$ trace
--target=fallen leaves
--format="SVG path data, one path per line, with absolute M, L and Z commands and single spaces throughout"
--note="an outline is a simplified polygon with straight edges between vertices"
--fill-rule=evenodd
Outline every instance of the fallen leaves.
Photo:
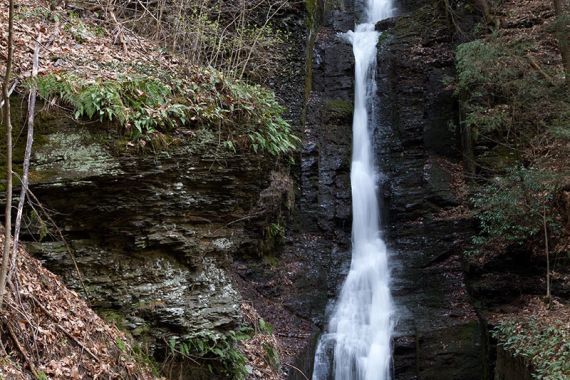
M 31 74 L 33 47 L 39 33 L 49 37 L 42 47 L 40 54 L 40 65 L 42 72 L 64 71 L 77 74 L 82 77 L 101 77 L 114 78 L 128 73 L 134 63 L 167 71 L 179 70 L 180 62 L 170 55 L 163 54 L 162 50 L 153 42 L 137 35 L 127 29 L 122 30 L 125 44 L 129 49 L 124 49 L 123 44 L 115 44 L 113 30 L 114 26 L 113 22 L 103 20 L 96 14 L 88 11 L 82 12 L 80 18 L 72 11 L 61 6 L 49 12 L 49 2 L 40 0 L 21 0 L 16 10 L 15 28 L 14 77 L 26 78 Z M 5 71 L 7 33 L 3 29 L 0 33 L 0 74 Z M 0 25 L 7 25 L 8 11 L 8 0 L 0 0 Z
M 39 262 L 20 249 L 16 282 L 20 290 L 19 297 L 15 298 L 13 292 L 9 292 L 3 317 L 9 321 L 22 349 L 29 354 L 29 358 L 37 369 L 51 379 L 77 379 L 92 378 L 118 379 L 133 378 L 144 380 L 155 378 L 146 366 L 137 362 L 131 354 L 132 350 L 124 334 L 107 324 L 75 293 L 66 288 L 59 278 L 41 266 Z M 2 343 L 6 350 L 5 360 L 0 367 L 0 376 L 7 379 L 31 379 L 32 375 L 26 365 L 21 352 L 15 343 L 5 331 L 0 331 Z M 114 343 L 120 339 L 126 345 L 121 352 Z M 0 330 L 5 330 L 5 324 L 1 323 Z

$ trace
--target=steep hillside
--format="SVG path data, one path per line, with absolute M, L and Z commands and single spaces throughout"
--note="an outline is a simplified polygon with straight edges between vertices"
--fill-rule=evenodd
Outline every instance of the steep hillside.
M 108 324 L 95 313 L 78 294 L 66 288 L 59 277 L 46 270 L 36 259 L 31 257 L 24 249 L 20 249 L 18 259 L 18 270 L 12 279 L 2 315 L 1 334 L 1 345 L 2 364 L 0 368 L 0 375 L 5 379 L 72 379 L 95 378 L 132 379 L 158 379 L 158 368 L 153 368 L 153 362 L 141 352 L 140 347 L 116 328 Z
M 467 176 L 471 184 L 471 209 L 479 225 L 479 233 L 473 237 L 465 253 L 467 268 L 467 282 L 470 292 L 479 303 L 481 315 L 496 327 L 493 334 L 499 345 L 496 373 L 498 379 L 520 378 L 531 375 L 536 378 L 567 378 L 570 374 L 567 351 L 569 327 L 567 321 L 570 298 L 570 218 L 569 210 L 570 163 L 567 159 L 570 153 L 570 93 L 560 48 L 570 37 L 568 27 L 568 9 L 562 8 L 562 14 L 557 14 L 550 0 L 491 2 L 486 15 L 473 31 L 470 41 L 459 45 L 456 50 L 457 79 L 453 83 L 460 110 L 457 131 L 462 137 Z M 508 362 L 506 352 L 515 356 L 515 362 Z
M 109 344 L 98 349 L 98 335 L 85 340 L 76 324 L 61 324 L 71 330 L 53 335 L 62 345 L 40 346 L 34 333 L 36 324 L 50 335 L 41 312 L 57 307 L 37 296 L 42 308 L 21 297 L 33 314 L 27 325 L 16 326 L 22 350 L 5 334 L 7 354 L 40 370 L 49 378 L 96 377 L 98 371 L 110 378 L 143 378 L 151 376 L 146 364 L 167 377 L 276 379 L 282 374 L 280 360 L 287 357 L 271 327 L 249 303 L 253 295 L 243 294 L 233 279 L 230 264 L 234 258 L 249 257 L 260 263 L 262 256 L 279 250 L 285 231 L 285 220 L 293 202 L 292 185 L 288 170 L 299 141 L 294 132 L 302 104 L 302 78 L 299 61 L 281 65 L 291 50 L 302 61 L 303 33 L 291 39 L 296 45 L 285 44 L 286 34 L 269 23 L 271 17 L 280 16 L 279 27 L 303 29 L 303 7 L 289 2 L 246 1 L 239 27 L 232 26 L 232 7 L 206 8 L 204 3 L 163 3 L 165 23 L 157 35 L 140 20 L 153 17 L 154 9 L 130 8 L 131 2 L 36 1 L 17 1 L 15 20 L 15 65 L 11 79 L 13 124 L 15 131 L 15 172 L 21 174 L 23 154 L 24 97 L 31 88 L 37 88 L 40 101 L 36 110 L 36 131 L 30 176 L 31 190 L 43 207 L 25 207 L 23 237 L 32 252 L 108 322 L 126 333 L 122 336 L 115 327 L 104 327 L 115 335 L 100 337 Z M 221 64 L 193 58 L 194 27 L 212 27 L 218 22 L 215 32 L 234 42 L 219 40 Z M 29 274 L 28 254 L 22 254 L 20 289 L 35 288 L 56 277 L 42 268 L 35 277 Z M 170 46 L 164 39 L 176 32 L 170 20 L 179 11 L 190 23 L 177 31 L 193 31 Z M 85 303 L 75 302 L 90 323 L 97 317 L 94 329 L 106 326 Z M 8 32 L 3 29 L 0 40 L 0 71 L 4 71 Z M 73 292 L 59 285 L 43 291 L 53 293 L 54 303 Z M 32 51 L 39 45 L 39 77 L 31 79 Z M 74 354 L 73 344 L 92 354 L 95 365 Z M 0 25 L 7 25 L 8 1 L 0 2 Z M 138 363 L 129 355 L 132 336 Z M 59 312 L 54 323 L 73 317 L 74 309 L 68 318 Z M 18 362 L 6 361 L 6 371 L 19 366 Z M 264 86 L 259 83 L 271 84 L 279 94 Z M 257 53 L 272 48 L 271 55 Z M 70 357 L 58 365 L 61 356 Z

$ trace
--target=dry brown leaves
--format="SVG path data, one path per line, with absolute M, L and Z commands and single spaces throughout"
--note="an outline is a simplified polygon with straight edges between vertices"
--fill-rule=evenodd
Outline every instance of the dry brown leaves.
M 1 318 L 1 341 L 4 348 L 0 353 L 3 357 L 0 367 L 0 375 L 7 379 L 33 379 L 29 362 L 50 379 L 155 379 L 149 369 L 137 363 L 131 354 L 132 350 L 124 334 L 107 324 L 74 292 L 66 288 L 58 277 L 42 267 L 39 262 L 20 249 L 18 263 L 17 280 L 7 294 L 6 305 Z M 11 329 L 16 337 L 16 341 L 7 330 Z
M 245 303 L 241 303 L 241 311 L 245 320 L 257 328 L 253 337 L 241 342 L 241 347 L 242 351 L 246 357 L 248 363 L 251 367 L 251 372 L 247 377 L 248 380 L 279 380 L 281 377 L 279 371 L 273 367 L 267 357 L 267 353 L 263 347 L 273 347 L 279 355 L 281 352 L 278 342 L 275 336 L 258 330 L 258 324 L 261 317 L 251 304 Z
M 22 79 L 31 75 L 33 46 L 37 37 L 41 32 L 43 41 L 40 53 L 40 72 L 72 72 L 83 78 L 112 78 L 129 73 L 134 66 L 152 67 L 170 71 L 177 70 L 179 62 L 175 57 L 163 53 L 155 43 L 139 36 L 121 26 L 121 30 L 126 49 L 116 38 L 116 26 L 111 17 L 81 9 L 79 5 L 69 6 L 75 2 L 68 2 L 68 8 L 59 7 L 53 11 L 49 11 L 49 2 L 40 0 L 19 0 L 15 11 L 14 60 L 14 70 L 13 77 Z M 4 75 L 7 46 L 8 0 L 0 0 L 0 73 Z
M 526 52 L 531 57 L 543 67 L 554 66 L 559 66 L 561 69 L 561 60 L 557 41 L 555 36 L 552 32 L 552 25 L 555 19 L 551 0 L 507 0 L 497 9 L 501 12 L 498 16 L 501 21 L 501 26 L 499 37 L 505 44 L 511 44 L 517 42 L 528 44 L 531 43 Z M 558 72 L 563 73 L 560 68 Z
M 546 325 L 557 326 L 570 332 L 570 306 L 553 299 L 550 303 L 546 302 L 543 297 L 527 295 L 522 297 L 517 301 L 525 306 L 520 308 L 515 308 L 513 313 L 493 313 L 488 316 L 488 320 L 493 324 L 495 324 L 502 320 L 506 319 L 527 320 L 531 318 L 538 320 L 541 324 Z

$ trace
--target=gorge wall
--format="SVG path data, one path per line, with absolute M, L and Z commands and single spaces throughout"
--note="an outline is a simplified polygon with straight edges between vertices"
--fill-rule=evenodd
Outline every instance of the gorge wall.
M 455 134 L 449 127 L 456 114 L 453 92 L 446 84 L 446 80 L 454 76 L 453 33 L 443 15 L 429 3 L 401 4 L 403 15 L 377 26 L 385 32 L 379 55 L 379 125 L 377 131 L 378 160 L 386 176 L 382 190 L 385 198 L 386 234 L 392 248 L 393 278 L 392 290 L 398 310 L 398 320 L 394 352 L 395 379 L 486 379 L 486 333 L 480 326 L 465 285 L 462 264 L 463 245 L 474 232 L 475 224 L 460 207 L 463 187 L 461 146 Z
M 461 175 L 462 156 L 459 138 L 448 126 L 458 114 L 451 90 L 446 85 L 446 79 L 454 76 L 454 46 L 453 35 L 439 9 L 433 9 L 431 2 L 399 2 L 399 16 L 379 23 L 378 29 L 383 31 L 379 44 L 378 69 L 378 124 L 375 129 L 377 161 L 383 173 L 381 195 L 383 206 L 385 235 L 392 250 L 393 295 L 398 309 L 394 354 L 394 378 L 399 379 L 478 379 L 487 377 L 486 331 L 480 327 L 478 318 L 465 286 L 461 259 L 463 243 L 472 235 L 475 228 L 474 222 L 461 209 L 463 179 Z M 312 90 L 308 99 L 307 129 L 319 137 L 308 141 L 318 141 L 315 147 L 319 154 L 318 167 L 320 190 L 317 203 L 323 207 L 321 220 L 331 220 L 330 224 L 320 226 L 336 232 L 336 241 L 349 243 L 348 232 L 350 228 L 349 188 L 345 181 L 348 176 L 353 87 L 353 61 L 351 47 L 336 34 L 352 29 L 359 10 L 349 0 L 332 5 L 328 3 L 322 6 L 323 15 L 313 52 Z M 327 261 L 329 301 L 334 301 L 340 284 L 350 262 L 348 249 L 335 247 Z M 335 154 L 336 168 L 330 173 L 330 154 Z M 336 196 L 330 201 L 331 192 Z
M 337 34 L 352 29 L 360 9 L 352 0 L 310 2 L 307 32 L 303 13 L 291 15 L 284 21 L 294 33 L 290 73 L 272 83 L 303 139 L 294 169 L 246 154 L 236 156 L 223 150 L 215 134 L 197 130 L 191 144 L 173 144 L 161 153 L 140 154 L 113 148 L 105 129 L 87 128 L 57 115 L 45 121 L 33 162 L 32 190 L 53 216 L 63 235 L 54 230 L 41 242 L 30 243 L 31 250 L 74 289 L 84 294 L 94 308 L 129 331 L 160 359 L 167 355 L 164 339 L 237 329 L 243 321 L 240 305 L 251 304 L 263 319 L 271 323 L 280 345 L 283 378 L 302 379 L 311 373 L 314 346 L 350 264 L 351 197 L 349 172 L 350 168 L 354 57 L 351 46 Z M 392 291 L 397 308 L 397 323 L 393 357 L 395 379 L 487 379 L 491 374 L 486 326 L 481 324 L 467 292 L 461 258 L 463 246 L 475 231 L 475 224 L 462 205 L 466 192 L 461 168 L 462 156 L 460 138 L 449 126 L 458 114 L 452 91 L 445 83 L 454 76 L 454 35 L 447 20 L 431 1 L 399 1 L 398 16 L 376 25 L 383 33 L 378 48 L 378 123 L 374 131 L 378 165 L 384 175 L 379 189 L 382 202 L 384 234 L 391 249 Z M 184 370 L 188 379 L 210 378 L 208 371 L 192 368 Z M 271 235 L 270 229 L 286 226 L 284 237 Z M 43 225 L 35 225 L 37 233 L 26 236 L 29 240 L 39 237 Z M 250 378 L 264 378 L 251 367 Z

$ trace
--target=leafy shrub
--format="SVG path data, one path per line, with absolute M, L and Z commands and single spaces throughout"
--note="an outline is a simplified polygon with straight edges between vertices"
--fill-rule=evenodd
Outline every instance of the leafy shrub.
M 544 75 L 550 69 L 544 68 L 543 73 L 539 72 L 532 64 L 532 57 L 528 54 L 534 49 L 532 44 L 523 40 L 506 42 L 494 35 L 459 45 L 456 51 L 457 78 L 455 95 L 459 98 L 465 116 L 463 125 L 471 130 L 476 142 L 491 143 L 501 142 L 518 145 L 526 143 L 537 134 L 545 131 L 561 113 L 569 107 L 568 98 L 564 93 L 564 85 L 561 80 L 557 86 L 545 79 Z M 570 120 L 565 117 L 565 123 Z
M 552 234 L 560 233 L 560 223 L 556 216 L 557 211 L 553 204 L 553 196 L 560 185 L 558 177 L 551 173 L 530 168 L 516 167 L 509 170 L 504 176 L 494 178 L 492 182 L 482 187 L 473 199 L 473 203 L 478 212 L 477 217 L 480 223 L 481 233 L 473 238 L 473 242 L 477 248 L 493 242 L 501 242 L 509 244 L 522 245 L 542 232 L 545 213 L 547 223 Z
M 533 370 L 532 376 L 536 379 L 553 380 L 566 379 L 570 377 L 570 337 L 564 321 L 557 321 L 547 326 L 534 319 L 527 320 L 518 322 L 511 320 L 502 321 L 492 332 L 493 336 L 498 340 L 498 344 L 503 346 L 505 350 L 517 356 L 527 359 L 532 366 Z
M 232 379 L 244 379 L 247 373 L 245 367 L 246 359 L 243 353 L 238 350 L 237 346 L 238 342 L 251 337 L 252 330 L 248 328 L 242 328 L 238 330 L 232 330 L 224 335 L 205 331 L 195 335 L 181 339 L 173 337 L 169 340 L 168 344 L 172 353 L 188 359 L 206 361 L 210 363 L 214 362 L 218 364 L 220 369 L 208 363 L 208 367 L 213 374 L 220 372 L 225 375 L 231 376 Z

